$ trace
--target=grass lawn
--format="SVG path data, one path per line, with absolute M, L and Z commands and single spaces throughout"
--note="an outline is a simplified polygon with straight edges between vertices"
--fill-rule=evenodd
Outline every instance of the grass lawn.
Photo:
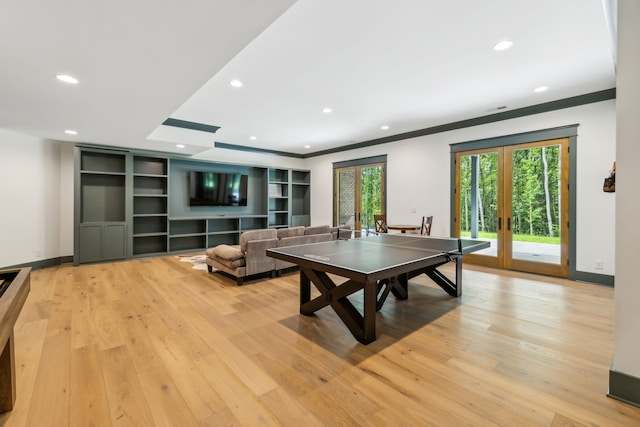
M 525 235 L 513 234 L 513 241 L 524 242 L 542 243 L 549 244 L 553 244 L 560 245 L 560 237 L 539 236 L 533 235 Z M 493 232 L 478 232 L 478 239 L 488 239 L 497 240 L 497 233 Z M 470 237 L 471 232 L 461 232 L 461 237 Z

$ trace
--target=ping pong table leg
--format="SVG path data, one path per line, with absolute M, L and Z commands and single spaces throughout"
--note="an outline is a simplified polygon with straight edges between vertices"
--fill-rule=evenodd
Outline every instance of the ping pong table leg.
M 417 276 L 423 273 L 425 274 L 450 295 L 456 297 L 460 297 L 462 294 L 462 255 L 449 255 L 446 260 L 423 269 L 413 271 L 409 273 L 409 279 Z M 436 268 L 449 262 L 455 262 L 455 281 L 450 280 Z
M 358 341 L 364 344 L 368 344 L 376 339 L 375 324 L 376 317 L 377 287 L 377 282 L 365 283 L 349 280 L 338 285 L 333 282 L 326 272 L 301 267 L 300 274 L 300 313 L 308 317 L 320 309 L 330 305 L 338 316 Z M 361 314 L 349 300 L 347 296 L 364 289 L 364 314 Z M 311 286 L 312 282 L 321 294 L 311 301 Z
M 363 316 L 362 335 L 361 337 L 355 336 L 361 343 L 366 344 L 370 343 L 376 340 L 376 323 L 377 301 L 377 295 L 378 291 L 376 282 L 365 284 L 364 289 L 364 312 Z
M 311 298 L 311 282 L 309 278 L 305 273 L 303 269 L 300 269 L 300 307 L 302 307 L 305 303 L 309 302 Z
M 406 300 L 408 297 L 408 283 L 409 277 L 408 273 L 404 273 L 397 276 L 394 282 L 394 287 L 393 285 L 392 291 L 393 295 L 398 299 L 402 300 Z
M 462 295 L 462 255 L 454 257 L 454 260 L 455 266 L 456 264 L 455 271 L 456 295 L 454 296 L 459 297 Z

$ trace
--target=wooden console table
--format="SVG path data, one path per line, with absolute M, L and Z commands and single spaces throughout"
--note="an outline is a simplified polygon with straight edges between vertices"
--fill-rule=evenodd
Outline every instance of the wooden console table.
M 30 290 L 30 277 L 31 267 L 12 270 L 0 270 L 0 345 L 2 349 L 0 356 L 0 412 L 12 411 L 16 396 L 16 381 L 14 347 L 14 326 Z
M 386 227 L 390 230 L 400 230 L 402 234 L 403 233 L 406 233 L 408 231 L 419 231 L 421 227 L 420 225 L 407 225 L 409 224 L 394 225 L 390 224 Z

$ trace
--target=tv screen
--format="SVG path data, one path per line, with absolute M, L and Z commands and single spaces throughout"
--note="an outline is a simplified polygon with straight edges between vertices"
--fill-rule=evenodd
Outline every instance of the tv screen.
M 238 173 L 222 173 L 193 171 L 189 173 L 189 202 L 190 206 L 247 206 L 247 198 L 248 176 Z

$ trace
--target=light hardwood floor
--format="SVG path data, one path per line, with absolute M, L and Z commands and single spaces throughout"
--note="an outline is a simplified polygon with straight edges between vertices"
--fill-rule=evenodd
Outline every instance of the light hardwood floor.
M 366 346 L 357 343 L 329 307 L 310 317 L 298 315 L 298 273 L 272 279 L 251 280 L 239 288 L 230 278 L 197 270 L 173 256 L 76 267 L 68 265 L 31 272 L 31 292 L 15 328 L 17 387 L 18 397 L 13 411 L 0 416 L 0 425 L 9 426 L 228 426 L 280 425 L 284 426 L 640 426 L 640 409 L 606 397 L 613 344 L 613 289 L 602 286 L 465 266 L 463 297 L 451 298 L 422 275 L 409 283 L 410 299 L 398 302 L 391 296 L 378 316 L 378 340 Z

